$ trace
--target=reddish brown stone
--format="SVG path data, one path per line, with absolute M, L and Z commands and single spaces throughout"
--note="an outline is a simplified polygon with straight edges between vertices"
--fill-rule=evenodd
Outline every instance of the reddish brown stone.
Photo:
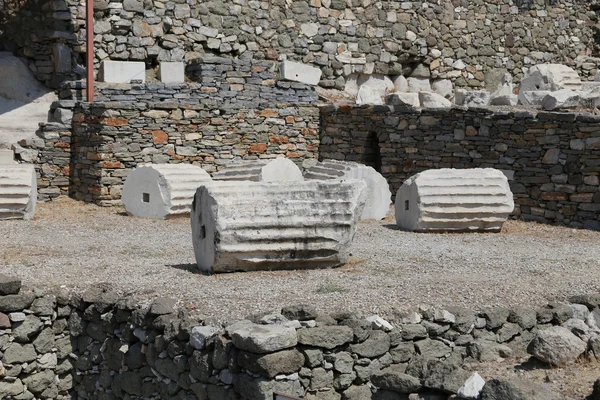
M 261 113 L 261 117 L 278 117 L 279 115 L 278 111 L 277 110 L 269 109 L 264 109 Z
M 152 136 L 154 144 L 163 144 L 167 142 L 169 137 L 168 138 L 168 134 L 161 130 L 156 130 L 152 132 Z
M 541 196 L 542 200 L 551 201 L 563 201 L 568 200 L 568 194 L 559 192 L 545 192 L 541 194 Z
M 102 124 L 109 126 L 117 127 L 120 126 L 127 126 L 129 121 L 125 118 L 119 117 L 115 117 L 113 118 L 105 118 L 102 120 Z
M 10 329 L 11 327 L 11 323 L 8 316 L 5 314 L 0 312 L 0 329 Z
M 286 154 L 288 158 L 299 158 L 300 156 L 301 155 L 297 152 L 289 152 Z
M 292 116 L 287 116 L 285 119 L 287 124 L 293 124 L 295 122 L 295 118 Z
M 70 148 L 70 143 L 62 142 L 57 142 L 55 145 L 55 147 L 60 148 Z
M 123 168 L 123 166 L 121 162 L 117 161 L 103 161 L 100 163 L 100 167 L 102 168 L 111 169 L 118 169 Z
M 301 131 L 303 135 L 308 136 L 313 136 L 317 134 L 317 132 L 315 129 L 307 128 L 302 128 Z
M 289 142 L 289 138 L 286 136 L 272 136 L 269 138 L 271 143 L 278 143 L 285 144 Z
M 263 153 L 265 152 L 267 148 L 267 144 L 265 143 L 252 143 L 250 146 L 250 152 L 253 153 Z

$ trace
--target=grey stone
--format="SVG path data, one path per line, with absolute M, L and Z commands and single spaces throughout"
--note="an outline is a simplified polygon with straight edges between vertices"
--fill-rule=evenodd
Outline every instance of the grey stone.
M 207 344 L 207 342 L 218 334 L 218 328 L 211 326 L 194 326 L 190 334 L 190 344 L 194 349 L 200 350 L 204 348 Z
M 415 342 L 415 346 L 419 354 L 428 359 L 433 358 L 439 358 L 448 356 L 452 351 L 452 349 L 444 343 L 437 340 L 426 339 L 419 341 Z
M 505 381 L 494 379 L 487 381 L 481 392 L 480 400 L 563 400 L 563 397 L 551 390 L 540 386 L 532 382 L 518 381 Z
M 499 358 L 509 358 L 512 354 L 512 350 L 508 347 L 504 345 L 494 342 L 480 339 L 476 339 L 467 346 L 468 352 L 471 356 L 479 361 L 483 362 L 490 361 L 495 361 Z
M 47 353 L 51 351 L 55 344 L 55 337 L 53 332 L 51 328 L 46 328 L 41 331 L 34 340 L 33 344 L 37 352 L 41 354 Z
M 16 342 L 29 342 L 32 337 L 39 332 L 40 332 L 44 324 L 39 318 L 33 315 L 30 315 L 25 318 L 25 320 L 13 329 L 13 334 Z
M 459 367 L 462 362 L 462 357 L 451 357 L 444 361 L 433 360 L 428 362 L 423 386 L 427 388 L 442 391 L 448 393 L 456 393 L 463 384 L 469 377 L 470 373 Z
M 569 300 L 570 302 L 575 303 L 586 305 L 589 309 L 597 308 L 600 307 L 600 294 L 598 293 L 594 293 L 592 294 L 572 296 Z
M 350 352 L 340 352 L 332 355 L 332 358 L 334 369 L 342 374 L 349 374 L 353 372 L 354 360 Z
M 486 321 L 486 328 L 490 330 L 500 328 L 507 320 L 510 314 L 509 310 L 502 308 L 492 308 L 485 310 L 482 314 Z
M 418 391 L 422 387 L 419 379 L 413 376 L 404 373 L 404 367 L 397 365 L 393 365 L 377 372 L 371 376 L 371 382 L 377 387 L 382 389 L 389 390 L 400 393 L 406 393 L 406 394 Z
M 401 336 L 403 340 L 415 340 L 427 338 L 427 331 L 425 327 L 419 324 L 407 324 L 402 326 Z
M 234 344 L 237 348 L 254 353 L 266 353 L 273 352 L 295 346 L 299 340 L 300 334 L 297 335 L 295 329 L 276 325 L 261 325 L 253 324 L 239 328 L 231 333 L 231 337 Z M 304 344 L 311 344 L 307 343 L 300 342 Z
M 49 386 L 54 383 L 55 375 L 53 371 L 49 370 L 44 370 L 44 371 L 32 374 L 23 379 L 23 383 L 26 385 L 28 390 L 35 394 L 41 393 Z
M 36 296 L 32 293 L 22 293 L 20 294 L 16 294 L 10 295 L 0 296 L 0 312 L 7 313 L 21 311 L 30 307 L 34 300 Z
M 414 344 L 411 342 L 406 343 L 402 343 L 390 349 L 390 354 L 394 363 L 401 363 L 408 362 L 413 356 L 416 353 Z
M 170 298 L 156 298 L 150 306 L 149 313 L 153 315 L 161 315 L 170 314 L 174 312 L 174 307 L 178 301 Z
M 242 351 L 238 356 L 238 364 L 243 367 L 253 372 L 269 378 L 273 378 L 277 375 L 284 374 L 290 374 L 299 371 L 303 365 L 305 360 L 304 355 L 294 348 L 289 350 L 284 350 L 273 353 L 261 355 Z
M 343 392 L 343 396 L 344 400 L 360 400 L 369 399 L 371 396 L 371 392 L 370 388 L 366 385 L 362 385 L 358 386 L 352 386 L 347 389 Z
M 538 331 L 536 335 L 527 348 L 528 353 L 532 355 L 541 361 L 552 365 L 559 366 L 575 361 L 579 356 L 585 352 L 588 345 L 572 333 L 567 328 L 555 326 L 548 329 Z
M 536 315 L 536 311 L 531 309 L 525 308 L 514 308 L 509 311 L 508 321 L 512 323 L 517 323 L 521 328 L 526 329 L 531 329 L 536 325 L 537 319 Z
M 11 382 L 6 380 L 0 380 L 0 393 L 4 396 L 9 396 L 7 397 L 15 396 L 19 395 L 25 391 L 25 387 L 20 379 L 16 379 L 16 380 Z
M 18 294 L 21 288 L 21 281 L 20 279 L 3 274 L 0 274 L 0 296 L 10 295 L 14 295 Z
M 567 89 L 557 91 L 548 93 L 542 100 L 542 107 L 546 110 L 553 110 L 559 108 L 573 108 L 578 106 L 580 102 L 581 98 L 580 94 Z
M 314 306 L 303 304 L 282 307 L 281 314 L 289 320 L 295 320 L 302 321 L 313 320 L 317 318 L 318 314 Z
M 323 352 L 319 349 L 303 348 L 301 350 L 305 357 L 306 363 L 307 366 L 313 368 L 311 367 L 316 367 L 321 365 L 322 364 L 324 359 Z
M 346 326 L 325 326 L 298 330 L 297 334 L 298 336 L 298 342 L 304 345 L 332 349 L 352 341 L 353 337 L 353 330 Z
M 55 310 L 56 306 L 56 296 L 43 296 L 45 297 L 36 298 L 33 302 L 31 306 L 31 310 L 37 315 L 46 316 L 52 316 Z
M 386 353 L 390 348 L 390 340 L 389 335 L 384 332 L 380 331 L 372 331 L 370 334 L 368 339 L 362 343 L 357 344 L 353 344 L 351 347 L 352 351 L 360 356 L 364 357 L 371 358 L 377 357 Z
M 316 390 L 320 389 L 329 388 L 333 386 L 333 371 L 330 370 L 328 371 L 322 368 L 315 368 L 312 372 L 312 376 L 310 382 L 310 390 Z
M 522 328 L 518 324 L 507 322 L 498 330 L 497 335 L 497 339 L 499 343 L 503 343 L 509 341 L 516 336 L 520 334 Z

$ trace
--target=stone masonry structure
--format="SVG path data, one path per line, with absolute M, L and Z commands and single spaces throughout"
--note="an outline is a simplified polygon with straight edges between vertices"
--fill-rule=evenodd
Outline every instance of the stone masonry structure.
M 406 179 L 418 172 L 433 168 L 494 168 L 505 171 L 515 198 L 515 210 L 512 214 L 522 219 L 578 227 L 600 229 L 600 193 L 599 189 L 600 157 L 600 117 L 589 114 L 542 112 L 523 110 L 503 111 L 491 108 L 465 108 L 412 110 L 385 106 L 362 107 L 340 106 L 326 106 L 321 108 L 321 130 L 320 157 L 354 161 L 381 166 L 381 173 L 385 176 L 395 192 Z
M 378 317 L 361 318 L 351 313 L 320 314 L 308 306 L 294 305 L 269 313 L 261 313 L 222 328 L 188 310 L 175 308 L 175 299 L 159 298 L 144 306 L 131 297 L 121 297 L 106 284 L 95 285 L 80 293 L 61 288 L 51 289 L 21 287 L 19 279 L 0 276 L 0 390 L 6 400 L 39 398 L 63 400 L 75 397 L 82 399 L 128 399 L 156 397 L 175 399 L 271 400 L 273 391 L 302 396 L 306 399 L 338 399 L 355 400 L 397 398 L 400 393 L 454 394 L 471 374 L 464 367 L 466 363 L 477 369 L 477 362 L 494 361 L 523 353 L 528 344 L 543 332 L 562 330 L 580 343 L 589 343 L 588 357 L 600 358 L 597 331 L 600 299 L 597 294 L 572 298 L 573 304 L 552 303 L 540 308 L 488 309 L 475 312 L 462 308 L 423 308 L 406 314 L 391 324 Z M 549 395 L 539 386 L 530 383 L 528 389 L 545 399 L 564 399 L 557 394 Z M 490 391 L 499 382 L 491 379 L 488 383 Z M 564 356 L 564 351 L 552 351 L 551 356 Z M 585 350 L 572 353 L 571 360 Z
M 156 68 L 161 61 L 184 61 L 188 67 L 188 78 L 195 79 L 195 64 L 205 55 L 214 55 L 232 59 L 257 59 L 276 60 L 281 57 L 313 65 L 323 70 L 320 86 L 342 88 L 350 74 L 381 74 L 452 79 L 457 87 L 479 87 L 485 83 L 493 91 L 504 72 L 510 72 L 518 83 L 525 67 L 544 62 L 567 63 L 577 69 L 581 76 L 594 78 L 598 62 L 584 57 L 595 53 L 596 13 L 588 8 L 588 2 L 503 0 L 491 4 L 482 0 L 443 2 L 410 2 L 359 0 L 306 0 L 289 3 L 280 0 L 256 1 L 190 0 L 186 1 L 96 0 L 95 5 L 95 59 L 97 68 L 102 60 L 144 61 L 148 68 Z M 82 0 L 41 0 L 22 3 L 9 0 L 2 0 L 0 15 L 0 46 L 30 60 L 31 68 L 38 78 L 54 87 L 64 80 L 84 76 L 85 4 Z

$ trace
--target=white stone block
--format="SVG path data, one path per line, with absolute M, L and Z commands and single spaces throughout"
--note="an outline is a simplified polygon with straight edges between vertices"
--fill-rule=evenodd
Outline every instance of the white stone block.
M 159 69 L 158 73 L 160 81 L 164 83 L 183 83 L 185 80 L 185 66 L 183 62 L 160 62 Z
M 33 217 L 37 200 L 37 178 L 34 166 L 25 164 L 2 164 L 0 167 L 0 220 L 11 219 L 29 219 Z
M 374 168 L 358 163 L 333 160 L 323 160 L 325 161 L 308 163 L 304 170 L 305 179 L 314 180 L 345 179 L 362 179 L 366 182 L 367 186 L 365 207 L 361 215 L 361 220 L 370 219 L 374 219 L 379 220 L 385 218 L 388 213 L 391 203 L 391 193 L 387 180 L 378 172 Z
M 420 107 L 419 94 L 417 93 L 391 93 L 386 96 L 386 101 L 385 101 L 387 105 L 402 105 L 416 108 Z
M 432 90 L 431 85 L 429 79 L 425 78 L 408 77 L 407 80 L 408 87 L 407 91 L 409 92 L 413 92 L 417 93 L 423 91 L 427 92 L 431 92 Z
M 445 231 L 500 231 L 504 222 L 513 210 L 514 206 L 513 197 L 506 176 L 499 170 L 488 168 L 484 169 L 448 169 L 428 170 L 415 175 L 405 181 L 403 185 L 398 190 L 395 201 L 396 224 L 402 229 L 410 231 L 426 232 Z
M 431 83 L 431 87 L 433 92 L 438 94 L 447 99 L 451 99 L 454 94 L 454 90 L 453 85 L 451 80 L 447 79 L 438 79 L 440 80 L 435 80 Z
M 221 272 L 285 269 L 300 269 L 334 267 L 347 261 L 357 222 L 364 206 L 366 184 L 363 180 L 329 181 L 278 182 L 214 182 L 201 187 L 197 190 L 191 214 L 192 233 L 195 256 L 199 269 L 206 273 Z
M 484 107 L 489 105 L 490 101 L 490 93 L 485 90 L 478 90 L 474 91 L 462 89 L 457 89 L 454 94 L 455 98 L 454 99 L 455 104 L 470 107 Z
M 282 79 L 299 82 L 312 85 L 318 85 L 322 74 L 320 69 L 301 63 L 285 60 L 280 63 L 280 73 Z
M 16 165 L 17 163 L 14 159 L 14 151 L 10 149 L 0 149 L 0 165 L 4 166 L 5 165 Z
M 212 174 L 213 180 L 228 181 L 248 181 L 263 182 L 286 181 L 303 181 L 302 171 L 295 163 L 288 159 L 283 157 L 270 160 L 247 160 L 232 162 L 224 165 L 224 169 L 222 169 Z
M 539 91 L 544 90 L 551 91 L 555 91 L 563 89 L 569 89 L 575 91 L 581 90 L 582 84 L 581 80 L 576 71 L 571 68 L 561 64 L 541 64 L 531 67 L 520 83 L 519 90 L 519 100 L 520 104 L 528 104 L 522 97 L 522 93 L 533 91 Z
M 448 100 L 440 95 L 435 93 L 427 92 L 422 91 L 418 93 L 420 103 L 422 108 L 448 108 L 452 107 L 452 102 Z
M 497 105 L 499 106 L 504 105 L 509 106 L 513 106 L 517 105 L 518 101 L 518 96 L 513 93 L 513 88 L 512 77 L 509 73 L 505 73 L 501 80 L 500 84 L 495 92 L 492 93 L 490 99 L 490 105 Z
M 148 164 L 137 168 L 131 172 L 127 178 L 123 188 L 122 201 L 127 212 L 133 216 L 160 219 L 189 214 L 195 192 L 198 187 L 211 181 L 209 174 L 198 166 L 189 164 Z
M 106 61 L 102 61 L 100 72 L 100 81 L 110 83 L 129 83 L 133 80 L 140 80 L 145 83 L 145 62 L 117 61 Z
M 546 110 L 553 110 L 559 108 L 573 108 L 578 106 L 581 99 L 579 93 L 573 91 L 568 89 L 559 90 L 551 92 L 544 97 L 542 101 L 542 107 Z
M 383 105 L 383 100 L 382 93 L 376 89 L 368 86 L 361 86 L 358 91 L 356 99 L 356 104 L 361 105 L 365 104 L 376 105 Z
M 518 96 L 518 100 L 519 104 L 526 105 L 541 105 L 543 98 L 551 92 L 547 90 L 531 91 L 526 91 L 522 92 L 520 89 Z
M 393 83 L 396 91 L 399 92 L 407 92 L 408 90 L 408 84 L 407 80 L 404 76 L 400 75 L 393 79 Z

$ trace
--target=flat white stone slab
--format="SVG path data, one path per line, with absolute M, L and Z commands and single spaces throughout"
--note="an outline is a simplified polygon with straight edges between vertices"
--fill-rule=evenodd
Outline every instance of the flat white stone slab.
M 225 165 L 223 169 L 213 173 L 212 177 L 214 180 L 237 181 L 272 182 L 277 181 L 303 181 L 302 171 L 295 163 L 286 158 L 277 158 L 270 160 L 246 160 L 233 162 Z
M 395 93 L 391 93 L 386 96 L 385 101 L 386 105 L 400 105 L 417 108 L 420 107 L 419 94 L 417 93 L 407 93 L 397 92 Z
M 123 188 L 122 201 L 127 212 L 132 216 L 160 219 L 189 214 L 195 192 L 199 186 L 211 181 L 210 175 L 199 166 L 188 164 L 149 164 L 137 168 L 131 172 L 127 178 Z
M 158 75 L 160 81 L 164 83 L 183 83 L 185 80 L 185 64 L 182 62 L 161 62 L 159 66 Z
M 9 165 L 16 165 L 17 163 L 14 159 L 14 151 L 10 149 L 0 149 L 0 166 Z
M 11 165 L 3 164 L 0 167 L 0 220 L 13 219 L 29 219 L 33 217 L 37 200 L 37 178 L 34 166 L 25 164 L 15 164 Z
M 397 193 L 395 201 L 396 224 L 402 229 L 410 231 L 425 232 L 448 231 L 488 231 L 499 232 L 514 207 L 513 197 L 506 177 L 501 171 L 489 168 L 483 169 L 448 169 L 428 170 L 415 175 L 406 180 Z
M 102 61 L 100 72 L 100 81 L 110 83 L 129 83 L 133 80 L 138 80 L 145 82 L 145 62 L 117 61 L 106 61 Z
M 214 182 L 201 187 L 197 190 L 191 214 L 191 221 L 194 250 L 198 268 L 205 273 L 241 271 L 288 269 L 307 269 L 331 267 L 343 264 L 349 257 L 351 244 L 359 217 L 364 207 L 366 183 L 362 180 L 283 182 Z
M 526 92 L 546 90 L 549 91 L 556 91 L 564 89 L 569 89 L 575 91 L 579 91 L 582 87 L 582 83 L 580 78 L 576 71 L 566 65 L 558 64 L 539 64 L 530 68 L 521 81 L 519 87 L 519 100 L 520 104 L 528 104 L 521 94 Z
M 280 63 L 280 74 L 282 79 L 299 82 L 312 85 L 318 85 L 322 74 L 320 69 L 301 63 L 285 60 Z
M 456 89 L 454 93 L 454 100 L 455 104 L 470 107 L 484 107 L 489 105 L 490 101 L 490 92 L 483 90 L 474 90 Z
M 378 172 L 373 168 L 359 163 L 333 160 L 325 160 L 321 162 L 307 162 L 304 171 L 304 178 L 311 180 L 346 179 L 363 179 L 367 185 L 365 206 L 361 216 L 361 220 L 370 219 L 374 219 L 379 220 L 385 218 L 392 203 L 391 198 L 391 193 L 387 180 Z

